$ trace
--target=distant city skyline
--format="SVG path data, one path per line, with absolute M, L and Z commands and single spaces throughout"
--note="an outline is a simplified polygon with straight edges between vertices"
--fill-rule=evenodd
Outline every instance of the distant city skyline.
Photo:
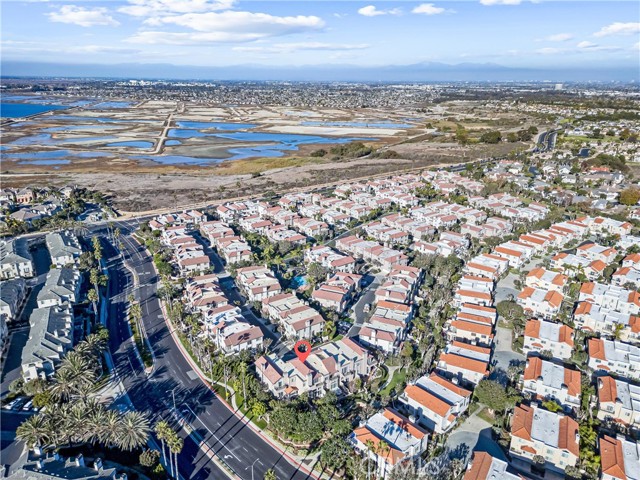
M 571 2 L 508 0 L 475 0 L 451 2 L 380 1 L 376 2 L 334 1 L 139 0 L 96 1 L 2 1 L 2 62 L 36 62 L 79 64 L 167 64 L 207 67 L 245 65 L 294 66 L 307 65 L 349 65 L 367 67 L 436 62 L 449 64 L 472 63 L 491 63 L 513 68 L 558 69 L 594 67 L 638 69 L 640 50 L 640 3 L 633 1 L 607 2 Z

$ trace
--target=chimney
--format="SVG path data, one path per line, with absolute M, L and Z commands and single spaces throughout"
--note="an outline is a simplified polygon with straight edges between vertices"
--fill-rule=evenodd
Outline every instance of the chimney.
M 85 465 L 85 463 L 84 458 L 82 453 L 81 453 L 76 457 L 75 462 L 76 466 L 79 467 L 84 467 Z
M 102 472 L 103 468 L 103 466 L 102 459 L 99 457 L 95 459 L 94 464 L 94 469 L 98 472 Z
M 37 469 L 42 470 L 44 467 L 44 462 L 42 458 L 40 458 L 36 460 L 36 463 Z

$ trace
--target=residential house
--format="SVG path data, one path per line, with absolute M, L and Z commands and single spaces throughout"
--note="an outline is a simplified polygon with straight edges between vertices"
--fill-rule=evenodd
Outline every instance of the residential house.
M 564 359 L 570 359 L 574 346 L 574 330 L 566 325 L 543 320 L 532 319 L 527 321 L 524 331 L 524 337 L 523 352 L 526 356 L 530 353 L 539 353 L 549 351 L 553 358 Z
M 599 440 L 599 444 L 601 467 L 601 480 L 637 480 L 640 476 L 640 444 L 636 441 L 630 440 L 619 434 L 616 438 L 605 435 Z
M 45 238 L 46 244 L 51 258 L 52 264 L 59 268 L 75 263 L 76 259 L 81 255 L 82 250 L 77 237 L 73 232 L 67 231 L 47 234 Z
M 562 474 L 567 466 L 575 466 L 579 456 L 579 424 L 567 415 L 544 410 L 534 405 L 528 406 L 521 404 L 514 409 L 511 425 L 511 441 L 509 452 L 516 468 L 530 468 L 534 461 L 534 457 L 539 456 L 544 458 L 544 465 L 537 465 L 542 469 Z
M 236 282 L 250 302 L 261 302 L 269 298 L 280 294 L 282 290 L 279 282 L 271 270 L 264 266 L 251 266 L 238 269 L 237 272 Z
M 78 302 L 81 285 L 81 275 L 78 270 L 71 268 L 57 268 L 49 271 L 43 288 L 38 292 L 37 299 L 38 308 L 58 305 L 60 306 L 66 303 L 73 304 Z
M 445 377 L 457 379 L 458 383 L 467 383 L 475 386 L 484 378 L 489 375 L 489 363 L 491 355 L 491 349 L 483 347 L 466 344 L 458 341 L 453 341 L 447 345 L 443 353 L 441 353 L 437 364 L 437 369 L 441 371 Z
M 27 240 L 23 238 L 11 239 L 6 241 L 0 240 L 0 279 L 8 279 L 20 277 L 25 278 L 31 278 L 35 275 L 33 260 L 29 248 Z
M 545 360 L 539 357 L 531 356 L 526 359 L 526 365 L 523 376 L 523 383 L 522 392 L 537 400 L 554 400 L 567 410 L 580 408 L 581 384 L 580 371 L 567 368 L 548 360 Z
M 0 316 L 6 321 L 11 321 L 16 320 L 26 297 L 27 287 L 25 280 L 21 278 L 17 278 L 0 282 Z
M 23 379 L 27 382 L 39 378 L 45 379 L 51 376 L 55 371 L 55 367 L 66 353 L 73 348 L 75 340 L 74 335 L 74 319 L 70 306 L 66 304 L 34 309 L 29 320 L 30 326 L 29 337 L 22 351 L 21 361 Z
M 339 313 L 343 313 L 360 290 L 361 286 L 362 276 L 357 274 L 337 272 L 331 278 L 319 285 L 312 294 L 312 298 L 325 308 L 333 309 Z
M 438 434 L 446 433 L 456 424 L 458 417 L 464 413 L 468 408 L 472 392 L 463 388 L 440 376 L 433 371 L 430 375 L 421 377 L 413 383 L 407 386 L 398 399 L 402 405 L 401 410 L 416 419 L 416 423 Z
M 558 314 L 564 297 L 559 292 L 551 290 L 549 291 L 537 288 L 525 287 L 517 297 L 516 301 L 524 310 L 526 315 L 544 319 L 550 319 Z
M 622 313 L 599 305 L 588 301 L 578 302 L 573 316 L 576 326 L 582 329 L 601 334 L 601 336 L 614 336 L 626 342 L 640 340 L 640 316 L 627 313 Z
M 611 420 L 630 427 L 636 427 L 640 426 L 640 386 L 632 384 L 625 380 L 605 375 L 597 378 L 597 386 L 598 408 L 597 418 L 603 421 Z
M 525 286 L 550 291 L 552 290 L 561 293 L 563 293 L 569 277 L 565 275 L 538 267 L 530 271 L 526 276 L 525 281 Z
M 292 339 L 305 339 L 309 340 L 321 335 L 324 329 L 325 321 L 319 313 L 308 305 L 294 294 L 290 293 L 282 293 L 262 300 L 262 312 L 273 321 L 279 323 L 283 330 L 285 337 Z
M 523 477 L 516 473 L 511 473 L 508 469 L 510 468 L 509 464 L 505 461 L 492 456 L 488 452 L 474 451 L 472 460 L 462 480 L 523 480 Z
M 376 472 L 379 478 L 386 478 L 389 473 L 396 465 L 419 458 L 426 448 L 428 441 L 428 436 L 427 432 L 396 411 L 390 408 L 386 408 L 381 412 L 377 413 L 367 420 L 365 425 L 354 430 L 349 439 L 357 451 L 374 460 Z
M 640 379 L 640 347 L 618 341 L 593 338 L 588 339 L 588 353 L 589 357 L 588 366 L 593 370 L 599 373 L 604 372 L 611 372 L 626 378 Z

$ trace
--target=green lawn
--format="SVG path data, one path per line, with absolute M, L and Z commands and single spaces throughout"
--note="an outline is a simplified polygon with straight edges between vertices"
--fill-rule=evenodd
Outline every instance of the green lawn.
M 392 389 L 396 388 L 399 385 L 405 382 L 407 373 L 405 369 L 399 369 L 394 372 L 393 377 L 386 387 L 381 391 L 381 395 L 389 395 Z

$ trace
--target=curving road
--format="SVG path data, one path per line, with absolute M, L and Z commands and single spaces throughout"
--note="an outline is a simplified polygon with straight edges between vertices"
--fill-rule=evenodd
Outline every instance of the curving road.
M 154 371 L 149 375 L 145 373 L 129 335 L 126 316 L 127 297 L 133 289 L 133 277 L 112 245 L 105 245 L 105 256 L 108 260 L 110 301 L 108 326 L 110 331 L 110 346 L 117 374 L 122 381 L 130 400 L 137 410 L 150 412 L 155 420 L 161 417 L 172 420 L 173 400 L 175 394 L 176 409 L 195 431 L 188 436 L 184 429 L 185 447 L 179 458 L 179 471 L 184 478 L 222 478 L 229 476 L 207 456 L 213 454 L 225 462 L 237 477 L 244 480 L 261 479 L 268 468 L 274 469 L 279 479 L 299 480 L 316 477 L 302 471 L 232 412 L 201 380 L 184 357 L 169 331 L 162 315 L 159 301 L 155 294 L 158 280 L 150 257 L 146 250 L 128 236 L 133 229 L 131 222 L 115 222 L 122 232 L 123 254 L 128 266 L 135 271 L 139 282 L 134 294 L 142 306 L 144 326 L 155 355 Z M 125 398 L 116 402 L 126 406 Z

